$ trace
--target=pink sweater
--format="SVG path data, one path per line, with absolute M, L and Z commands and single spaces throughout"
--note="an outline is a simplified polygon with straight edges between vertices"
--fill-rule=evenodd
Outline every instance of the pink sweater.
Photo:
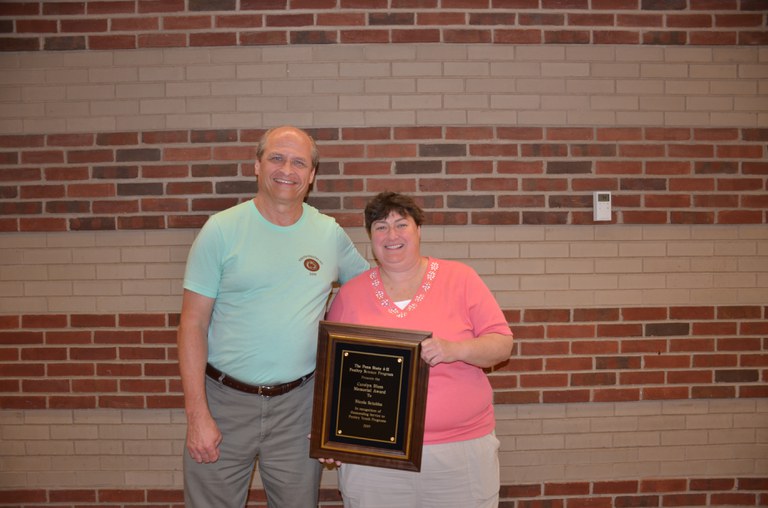
M 389 299 L 379 276 L 379 268 L 374 268 L 356 277 L 342 286 L 332 304 L 327 320 L 346 323 L 406 329 L 432 331 L 434 337 L 455 341 L 472 340 L 476 337 L 489 333 L 511 334 L 510 328 L 492 294 L 473 269 L 459 262 L 430 258 L 427 271 L 419 291 L 408 306 L 402 311 Z M 491 386 L 483 370 L 462 362 L 456 362 L 430 367 L 424 444 L 436 444 L 477 438 L 489 434 L 495 427 Z

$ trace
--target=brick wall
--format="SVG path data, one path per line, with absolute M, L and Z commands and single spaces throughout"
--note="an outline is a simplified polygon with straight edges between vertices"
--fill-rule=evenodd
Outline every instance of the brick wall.
M 763 353 L 763 339 L 768 330 L 765 307 L 759 305 L 731 307 L 662 307 L 566 309 L 529 309 L 507 313 L 518 340 L 512 360 L 490 375 L 498 404 L 526 404 L 564 402 L 606 402 L 656 400 L 768 397 L 766 370 L 768 359 Z M 182 408 L 181 388 L 176 367 L 174 324 L 178 316 L 161 314 L 49 315 L 2 316 L 3 362 L 4 379 L 0 407 L 7 409 Z
M 765 155 L 768 129 L 751 128 L 501 127 L 419 127 L 327 128 L 314 130 L 325 158 L 310 203 L 335 216 L 345 226 L 362 226 L 362 210 L 370 194 L 386 189 L 415 194 L 429 213 L 429 224 L 592 224 L 592 191 L 612 191 L 615 210 L 612 222 L 619 224 L 764 224 L 768 215 L 768 166 Z M 217 130 L 59 135 L 0 135 L 3 179 L 0 227 L 5 231 L 127 230 L 200 227 L 209 214 L 253 196 L 256 187 L 252 173 L 255 145 L 262 130 Z
M 763 1 L 539 0 L 276 0 L 0 2 L 0 506 L 181 506 L 181 462 L 185 426 L 173 344 L 186 254 L 196 231 L 210 214 L 252 196 L 254 144 L 265 128 L 288 122 L 310 129 L 322 147 L 321 171 L 309 201 L 345 226 L 362 252 L 372 257 L 359 212 L 370 195 L 386 188 L 415 194 L 429 214 L 422 245 L 428 254 L 467 262 L 481 274 L 504 310 L 517 337 L 513 358 L 490 374 L 495 391 L 505 507 L 768 506 L 768 354 L 768 190 L 767 7 Z M 610 191 L 614 198 L 611 222 L 592 221 L 592 191 Z M 340 506 L 333 471 L 323 479 L 323 506 Z M 249 506 L 266 504 L 256 478 Z
M 566 506 L 596 507 L 629 506 L 766 506 L 768 480 L 744 474 L 746 462 L 766 460 L 762 449 L 754 447 L 754 434 L 763 431 L 768 413 L 763 402 L 743 400 L 736 403 L 714 399 L 701 406 L 687 401 L 660 401 L 631 404 L 605 403 L 582 405 L 566 404 L 498 405 L 498 429 L 502 442 L 502 476 L 516 480 L 508 483 L 501 490 L 501 507 Z M 126 410 L 2 413 L 3 437 L 15 447 L 26 447 L 27 455 L 7 453 L 3 459 L 6 470 L 18 470 L 17 476 L 28 475 L 30 488 L 4 488 L 0 506 L 29 507 L 144 506 L 180 508 L 184 505 L 180 486 L 172 487 L 174 474 L 178 475 L 183 438 L 184 416 L 181 410 Z M 335 471 L 325 472 L 321 506 L 341 506 L 334 484 Z M 248 507 L 266 506 L 260 486 L 254 486 Z M 87 476 L 91 482 L 77 481 L 77 476 Z M 709 469 L 717 461 L 718 469 Z
M 0 12 L 5 17 L 0 43 L 6 51 L 127 50 L 140 48 L 336 44 L 437 43 L 557 44 L 740 45 L 766 44 L 765 5 L 761 0 L 545 0 L 303 0 L 189 0 L 161 0 L 107 1 L 84 2 L 8 1 Z

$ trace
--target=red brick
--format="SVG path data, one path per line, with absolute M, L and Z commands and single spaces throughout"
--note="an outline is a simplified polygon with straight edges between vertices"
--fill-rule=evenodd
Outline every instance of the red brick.
M 214 32 L 210 33 L 191 33 L 189 36 L 189 47 L 204 47 L 227 46 L 233 46 L 237 45 L 237 34 L 233 33 L 225 33 Z
M 160 33 L 156 34 L 138 34 L 138 48 L 152 48 L 175 47 L 187 47 L 187 38 L 186 34 L 180 33 Z
M 598 388 L 594 389 L 593 402 L 617 402 L 640 401 L 640 389 L 615 389 Z
M 688 399 L 689 397 L 688 387 L 646 387 L 643 391 L 643 395 L 642 400 L 675 400 Z
M 185 12 L 185 4 L 184 0 L 138 0 L 138 13 L 157 13 L 164 12 L 162 13 Z
M 102 50 L 109 49 L 135 49 L 137 45 L 135 36 L 131 35 L 126 35 L 122 36 L 88 36 L 88 45 L 90 49 Z
M 593 44 L 620 44 L 625 45 L 640 44 L 640 34 L 636 32 L 628 31 L 613 30 L 607 31 L 596 30 L 592 32 Z
M 542 394 L 542 402 L 559 404 L 564 403 L 582 403 L 590 401 L 590 394 L 589 390 L 564 390 L 560 391 L 557 390 L 553 391 L 544 391 Z
M 344 140 L 388 140 L 392 139 L 392 129 L 389 127 L 369 127 L 365 128 L 341 128 L 341 138 Z M 322 145 L 324 150 L 326 145 Z
M 378 44 L 390 42 L 390 35 L 388 30 L 341 30 L 339 34 L 339 39 L 341 43 L 352 44 Z
M 87 3 L 88 14 L 131 14 L 136 12 L 134 0 L 94 0 Z
M 122 393 L 162 393 L 166 391 L 165 380 L 157 380 L 137 379 L 135 380 L 121 380 L 119 383 L 119 391 Z
M 361 13 L 318 13 L 316 16 L 316 26 L 365 26 L 366 22 L 365 14 Z
M 47 363 L 47 375 L 53 377 L 70 377 L 77 376 L 75 377 L 93 376 L 95 371 L 93 363 L 79 363 L 69 362 L 67 363 Z
M 0 395 L 0 409 L 19 409 L 23 410 L 46 409 L 46 397 L 42 396 L 12 396 Z M 2 491 L 5 497 L 6 491 Z M 4 497 L 4 501 L 9 498 Z

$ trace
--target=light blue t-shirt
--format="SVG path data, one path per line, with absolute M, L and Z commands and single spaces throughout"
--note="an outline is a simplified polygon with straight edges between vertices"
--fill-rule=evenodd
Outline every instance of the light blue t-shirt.
M 220 370 L 245 382 L 262 385 L 272 385 L 291 381 L 315 370 L 318 321 L 323 318 L 332 284 L 337 281 L 343 283 L 369 268 L 369 264 L 360 254 L 343 229 L 331 218 L 304 203 L 302 216 L 295 224 L 285 227 L 274 225 L 262 217 L 253 201 L 249 200 L 212 216 L 205 224 L 191 247 L 185 273 L 184 288 L 215 300 L 208 335 L 208 361 Z

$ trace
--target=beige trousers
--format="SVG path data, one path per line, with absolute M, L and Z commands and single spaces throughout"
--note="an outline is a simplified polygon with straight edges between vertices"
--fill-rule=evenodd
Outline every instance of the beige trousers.
M 339 473 L 339 484 L 346 508 L 498 508 L 500 487 L 498 454 L 499 442 L 493 433 L 481 438 L 438 445 L 424 445 L 421 472 L 414 472 L 349 464 L 342 464 Z

